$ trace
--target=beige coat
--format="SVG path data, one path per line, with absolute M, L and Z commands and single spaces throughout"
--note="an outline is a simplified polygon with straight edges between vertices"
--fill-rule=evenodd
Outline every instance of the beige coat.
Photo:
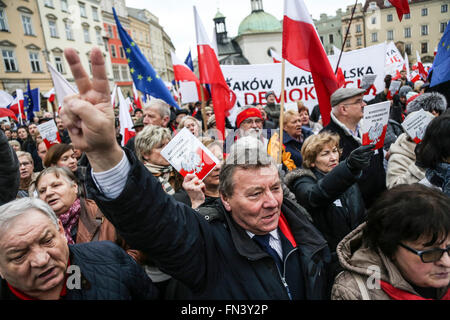
M 390 297 L 376 284 L 373 270 L 379 268 L 379 278 L 397 288 L 416 295 L 419 295 L 407 281 L 403 277 L 394 263 L 380 251 L 376 252 L 372 251 L 362 239 L 362 231 L 366 224 L 364 222 L 342 240 L 337 247 L 337 253 L 341 266 L 345 269 L 336 278 L 332 289 L 331 300 L 362 300 L 362 295 L 354 276 L 360 275 L 367 290 L 370 300 L 390 300 Z M 447 290 L 442 289 L 441 296 L 443 296 Z M 370 286 L 372 284 L 376 285 Z
M 403 132 L 390 147 L 390 158 L 389 158 L 386 176 L 386 184 L 388 189 L 390 189 L 397 185 L 404 184 L 410 184 L 417 183 L 425 177 L 425 170 L 415 165 L 416 157 L 414 151 L 416 146 L 415 142 L 409 139 L 407 134 Z

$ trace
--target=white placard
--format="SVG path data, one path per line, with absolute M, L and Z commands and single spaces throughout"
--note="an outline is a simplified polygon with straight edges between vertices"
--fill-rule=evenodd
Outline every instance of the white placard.
M 61 143 L 61 141 L 58 130 L 54 121 L 50 120 L 39 125 L 37 127 L 41 136 L 46 144 L 48 150 L 52 145 L 59 143 Z
M 412 113 L 402 122 L 402 126 L 410 138 L 417 144 L 421 142 L 426 129 L 428 125 L 434 118 L 434 116 L 422 109 Z
M 202 181 L 215 167 L 220 162 L 209 149 L 200 142 L 187 128 L 183 128 L 161 151 L 161 155 L 180 173 L 183 177 L 190 173 L 194 173 Z
M 181 95 L 181 99 L 183 104 L 192 102 L 196 102 L 200 100 L 198 96 L 198 92 L 196 83 L 193 81 L 180 81 L 179 84 L 179 91 Z
M 402 82 L 398 80 L 394 80 L 390 82 L 389 92 L 390 92 L 392 96 L 399 90 L 401 83 Z
M 369 75 L 364 75 L 361 82 L 361 88 L 366 90 L 373 85 L 377 76 L 378 75 L 371 75 L 367 74 Z
M 390 101 L 385 101 L 380 103 L 364 106 L 364 115 L 362 121 L 363 145 L 375 144 L 375 149 L 383 148 L 384 142 L 386 133 L 390 110 Z

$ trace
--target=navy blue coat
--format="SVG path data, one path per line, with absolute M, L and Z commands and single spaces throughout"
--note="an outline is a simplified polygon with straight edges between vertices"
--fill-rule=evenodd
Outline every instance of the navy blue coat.
M 118 232 L 130 246 L 149 255 L 159 269 L 181 282 L 192 292 L 193 298 L 204 299 L 288 299 L 288 295 L 273 260 L 249 238 L 244 229 L 238 226 L 220 202 L 216 209 L 203 216 L 191 208 L 175 200 L 164 192 L 160 184 L 146 168 L 129 151 L 125 150 L 131 165 L 125 188 L 116 199 L 106 198 L 96 187 L 91 176 L 88 181 L 88 187 L 100 209 L 113 224 Z M 306 299 L 327 299 L 328 288 L 327 267 L 330 255 L 327 243 L 320 233 L 297 208 L 294 204 L 285 199 L 281 208 L 301 253 L 300 262 L 302 271 L 297 273 L 303 280 Z

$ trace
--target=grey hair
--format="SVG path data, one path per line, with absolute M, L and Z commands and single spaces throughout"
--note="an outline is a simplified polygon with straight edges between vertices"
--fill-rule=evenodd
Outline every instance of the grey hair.
M 219 177 L 219 192 L 225 196 L 229 197 L 233 194 L 234 188 L 233 175 L 236 169 L 239 168 L 244 170 L 255 169 L 272 166 L 277 169 L 274 159 L 269 155 L 267 153 L 263 143 L 258 139 L 252 136 L 247 136 L 239 139 L 231 146 L 231 150 L 221 169 Z
M 77 197 L 79 198 L 82 194 L 81 189 L 82 189 L 79 184 L 79 182 L 75 174 L 66 167 L 61 167 L 53 166 L 51 167 L 45 168 L 44 170 L 39 173 L 34 182 L 35 189 L 38 194 L 39 194 L 38 185 L 42 177 L 48 174 L 54 174 L 57 178 L 61 178 L 71 185 L 78 185 L 78 190 Z
M 184 128 L 185 127 L 185 123 L 187 120 L 191 120 L 195 122 L 193 123 L 196 123 L 200 131 L 201 131 L 201 122 L 193 116 L 188 115 L 184 117 L 183 117 L 179 124 L 177 129 L 180 130 Z
M 151 99 L 148 103 L 145 103 L 143 109 L 148 109 L 152 108 L 157 109 L 160 116 L 162 118 L 166 117 L 166 116 L 170 118 L 170 114 L 171 114 L 169 105 L 163 100 L 154 98 L 155 99 Z
M 25 197 L 23 198 L 17 199 L 0 206 L 0 232 L 4 231 L 8 226 L 10 221 L 19 216 L 28 212 L 33 209 L 35 209 L 46 215 L 57 228 L 59 228 L 58 219 L 52 208 L 44 201 L 40 199 L 36 198 Z
M 150 153 L 153 148 L 156 148 L 161 146 L 165 140 L 171 140 L 171 134 L 169 129 L 158 126 L 153 125 L 149 125 L 144 127 L 142 131 L 137 134 L 135 141 L 135 149 L 138 159 L 142 162 L 144 161 L 143 154 Z
M 21 151 L 16 151 L 17 158 L 23 157 L 27 157 L 31 162 L 31 163 L 35 164 L 34 163 L 32 156 L 29 152 Z

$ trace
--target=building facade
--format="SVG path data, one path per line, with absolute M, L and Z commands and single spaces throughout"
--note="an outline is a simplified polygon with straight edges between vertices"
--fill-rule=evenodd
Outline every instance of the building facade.
M 27 86 L 27 80 L 30 80 L 30 87 L 33 88 L 39 87 L 42 93 L 52 89 L 53 84 L 45 62 L 45 45 L 44 34 L 42 30 L 41 25 L 38 6 L 36 1 L 12 0 L 0 0 L 0 50 L 2 61 L 0 64 L 0 90 L 3 90 L 11 94 L 15 94 L 16 89 L 26 90 Z
M 363 48 L 367 46 L 366 36 L 365 17 L 362 3 L 358 3 L 356 8 L 352 5 L 347 6 L 346 10 L 343 14 L 341 20 L 341 27 L 342 41 L 345 42 L 344 47 L 344 51 L 349 51 Z M 354 17 L 352 19 L 352 12 Z M 354 7 L 355 8 L 354 13 L 353 11 Z
M 368 40 L 368 45 L 377 44 L 384 41 L 388 42 L 393 41 L 402 54 L 407 53 L 411 64 L 416 62 L 416 51 L 420 56 L 423 63 L 432 63 L 434 56 L 434 51 L 438 44 L 444 32 L 450 17 L 450 0 L 410 0 L 410 14 L 404 15 L 402 21 L 400 22 L 397 15 L 396 10 L 388 1 L 379 0 L 377 1 L 366 1 L 365 6 L 366 23 Z
M 43 30 L 46 47 L 45 54 L 47 60 L 70 82 L 74 85 L 74 79 L 62 51 L 66 48 L 74 48 L 78 53 L 81 63 L 88 74 L 92 77 L 92 71 L 90 59 L 91 50 L 96 47 L 102 51 L 106 65 L 107 76 L 110 82 L 110 86 L 113 85 L 113 81 L 111 65 L 108 52 L 105 50 L 103 25 L 100 0 L 37 0 L 42 28 Z
M 338 9 L 335 16 L 329 16 L 326 14 L 321 14 L 319 20 L 313 20 L 314 24 L 316 28 L 327 55 L 335 54 L 334 49 L 335 47 L 341 50 L 342 48 L 342 36 L 341 21 L 343 14 L 342 9 Z
M 108 50 L 111 63 L 113 81 L 117 86 L 121 88 L 122 92 L 125 97 L 133 95 L 132 86 L 132 78 L 129 69 L 128 63 L 122 43 L 120 39 L 114 18 L 112 8 L 114 7 L 117 15 L 124 29 L 130 34 L 130 22 L 124 0 L 102 0 L 101 3 L 103 23 L 103 27 L 105 31 L 106 41 L 106 49 Z

